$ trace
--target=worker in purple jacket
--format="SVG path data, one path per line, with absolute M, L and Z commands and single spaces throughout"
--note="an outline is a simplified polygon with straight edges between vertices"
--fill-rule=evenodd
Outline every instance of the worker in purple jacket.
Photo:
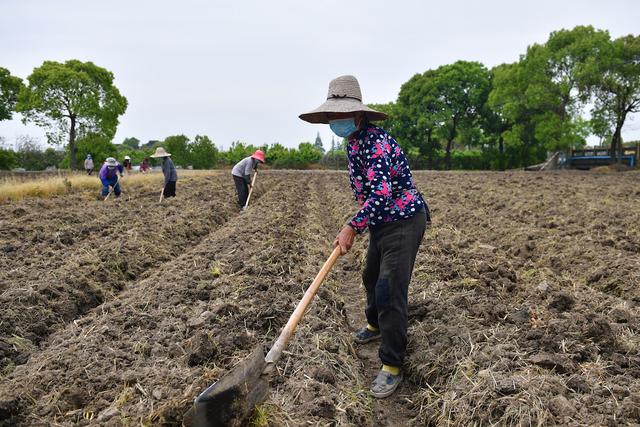
M 409 285 L 417 253 L 426 229 L 430 221 L 430 215 L 426 202 L 416 187 L 406 158 L 400 146 L 390 134 L 380 127 L 373 125 L 370 121 L 386 119 L 386 114 L 372 109 L 363 103 L 360 87 L 355 77 L 346 74 L 331 81 L 326 102 L 314 110 L 298 116 L 307 122 L 328 124 L 335 134 L 346 139 L 349 177 L 354 196 L 360 207 L 342 228 L 334 242 L 334 246 L 339 246 L 343 255 L 350 249 L 356 236 L 369 230 L 369 247 L 362 277 L 366 295 L 366 324 L 354 334 L 354 342 L 362 344 L 381 339 L 379 350 L 382 367 L 369 388 L 376 398 L 385 398 L 395 391 L 402 379 L 402 367 L 406 354 L 408 319 L 408 297 Z
M 124 171 L 124 167 L 117 162 L 115 158 L 110 157 L 106 159 L 99 172 L 99 177 L 102 183 L 102 196 L 105 197 L 109 194 L 109 187 L 112 187 L 116 198 L 120 196 L 121 192 L 120 186 L 118 180 L 118 174 L 123 178 Z

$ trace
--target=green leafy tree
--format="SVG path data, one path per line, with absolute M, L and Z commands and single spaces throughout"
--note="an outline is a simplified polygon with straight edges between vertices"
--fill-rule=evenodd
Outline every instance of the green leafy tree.
M 286 162 L 289 155 L 289 150 L 280 143 L 274 143 L 267 148 L 265 155 L 265 160 L 267 164 L 277 167 L 281 165 Z
M 64 63 L 45 61 L 41 66 L 36 68 L 27 79 L 29 83 L 19 94 L 16 110 L 24 114 L 24 122 L 32 122 L 46 129 L 49 142 L 59 143 L 66 139 L 69 146 L 70 167 L 76 170 L 76 137 L 91 133 L 102 135 L 110 140 L 115 135 L 119 116 L 125 112 L 127 105 L 126 99 L 113 84 L 114 77 L 111 72 L 92 63 L 70 60 Z
M 63 151 L 57 150 L 52 147 L 49 147 L 44 150 L 43 156 L 43 160 L 45 168 L 50 166 L 61 167 L 59 166 L 65 158 L 65 152 Z
M 315 145 L 308 142 L 304 142 L 299 144 L 296 159 L 299 165 L 305 167 L 309 165 L 314 163 L 318 163 L 322 156 L 322 151 L 317 147 Z
M 18 166 L 27 170 L 34 171 L 46 169 L 43 153 L 38 143 L 37 139 L 27 135 L 21 135 L 16 138 L 16 151 Z
M 640 111 L 640 36 L 627 35 L 609 42 L 608 47 L 602 51 L 598 57 L 590 57 L 583 69 L 581 80 L 584 89 L 591 94 L 594 105 L 592 112 L 592 120 L 596 133 L 602 136 L 611 136 L 611 151 L 620 163 L 623 151 L 621 131 L 629 115 Z
M 95 167 L 99 169 L 108 157 L 118 158 L 117 147 L 111 141 L 111 139 L 101 134 L 88 133 L 77 139 L 76 144 L 76 155 L 83 162 L 87 155 L 91 153 Z M 61 163 L 61 167 L 68 167 L 70 163 L 70 151 L 67 149 L 66 155 L 64 159 Z
M 502 169 L 523 166 L 523 159 L 528 151 L 527 143 L 533 144 L 533 132 L 526 133 L 524 129 L 531 129 L 531 125 L 522 127 L 522 123 L 530 123 L 533 113 L 524 101 L 523 96 L 527 86 L 527 78 L 523 67 L 519 63 L 503 64 L 492 68 L 492 89 L 489 95 L 487 103 L 483 112 L 484 126 L 489 138 L 493 137 L 493 141 L 497 143 L 498 168 Z
M 189 138 L 182 134 L 167 137 L 165 140 L 156 145 L 161 146 L 172 155 L 172 159 L 175 164 L 185 167 L 191 164 L 189 145 Z
M 140 140 L 134 137 L 128 137 L 123 140 L 122 145 L 122 146 L 127 147 L 131 149 L 136 150 L 140 149 Z
M 246 145 L 240 141 L 233 141 L 230 147 L 227 151 L 222 154 L 221 158 L 224 164 L 229 165 L 234 165 L 238 162 L 244 158 L 253 154 L 257 149 L 252 145 Z
M 436 134 L 438 124 L 441 120 L 437 85 L 435 84 L 437 72 L 433 70 L 428 70 L 424 73 L 415 75 L 402 85 L 398 97 L 397 103 L 389 105 L 387 110 L 383 105 L 382 111 L 389 115 L 389 119 L 382 125 L 388 127 L 394 137 L 398 140 L 409 159 L 426 159 L 426 165 L 416 160 L 411 161 L 413 167 L 423 167 L 436 168 L 441 146 Z
M 10 170 L 14 168 L 18 165 L 17 157 L 16 153 L 12 150 L 7 148 L 0 147 L 0 170 Z
M 550 97 L 555 98 L 553 114 L 538 130 L 539 139 L 543 141 L 549 150 L 565 150 L 585 144 L 590 129 L 588 121 L 582 119 L 582 112 L 589 98 L 588 90 L 581 89 L 581 83 L 586 65 L 594 58 L 599 58 L 608 47 L 610 38 L 608 32 L 595 29 L 591 26 L 578 26 L 570 30 L 560 30 L 552 33 L 544 46 L 543 64 L 542 68 L 545 75 L 550 77 L 552 84 L 547 86 L 550 90 Z
M 561 30 L 551 33 L 547 42 L 543 45 L 534 44 L 528 48 L 520 63 L 527 77 L 527 83 L 521 98 L 533 114 L 535 124 L 534 128 L 536 142 L 549 151 L 566 150 L 584 144 L 590 130 L 587 122 L 581 117 L 588 95 L 586 91 L 580 89 L 581 76 L 585 63 L 600 56 L 608 42 L 609 36 L 607 32 L 594 29 L 590 26 L 579 26 L 569 30 Z
M 191 163 L 194 169 L 211 169 L 215 168 L 219 161 L 218 154 L 218 150 L 208 136 L 204 136 L 196 135 L 193 142 L 189 146 L 190 149 Z
M 509 65 L 504 64 L 496 67 L 490 70 L 491 85 L 492 89 L 488 98 L 480 113 L 480 121 L 483 134 L 483 138 L 482 145 L 484 150 L 494 153 L 490 156 L 490 169 L 505 170 L 506 166 L 504 137 L 504 133 L 513 126 L 513 122 L 508 120 L 505 116 L 502 110 L 502 105 L 499 104 L 493 105 L 491 95 L 495 90 L 494 82 L 496 74 L 498 74 Z
M 416 155 L 427 158 L 427 166 L 434 167 L 440 154 L 440 140 L 445 140 L 445 161 L 447 169 L 451 167 L 451 153 L 456 139 L 465 139 L 468 144 L 474 140 L 473 135 L 480 136 L 480 131 L 471 127 L 479 127 L 480 114 L 490 90 L 490 72 L 479 62 L 458 61 L 453 64 L 442 66 L 435 70 L 429 70 L 422 74 L 415 75 L 401 87 L 397 103 L 375 106 L 390 115 L 383 124 L 396 138 L 410 158 Z
M 115 146 L 117 150 L 117 159 L 121 162 L 123 162 L 125 156 L 130 156 L 131 160 L 134 165 L 141 163 L 145 158 L 149 158 L 151 160 L 150 156 L 155 151 L 147 147 L 142 148 L 138 150 L 134 150 L 121 144 Z
M 305 169 L 310 167 L 311 165 L 319 163 L 323 156 L 322 151 L 313 144 L 308 142 L 302 142 L 297 148 L 288 148 L 278 143 L 273 144 L 267 147 L 261 147 L 265 152 L 265 159 L 267 164 L 271 167 L 278 168 Z
M 481 111 L 487 99 L 490 89 L 490 74 L 484 65 L 477 62 L 457 61 L 456 63 L 439 67 L 432 79 L 437 91 L 437 133 L 446 141 L 445 150 L 445 162 L 447 169 L 451 168 L 451 153 L 455 139 L 464 135 L 471 136 L 470 128 L 477 125 Z
M 546 150 L 536 137 L 536 126 L 550 117 L 549 107 L 539 96 L 539 88 L 530 83 L 536 78 L 532 74 L 536 70 L 521 61 L 513 64 L 507 64 L 497 67 L 493 71 L 493 79 L 492 90 L 489 95 L 488 104 L 498 117 L 497 129 L 503 128 L 501 135 L 504 151 L 505 162 L 509 168 L 519 167 L 539 162 L 544 159 Z
M 505 147 L 509 152 L 509 162 L 511 167 L 540 162 L 546 155 L 547 151 L 567 150 L 584 144 L 590 131 L 589 122 L 582 118 L 582 113 L 588 100 L 588 92 L 583 88 L 585 65 L 601 55 L 607 44 L 608 33 L 589 27 L 579 26 L 572 29 L 553 32 L 546 43 L 529 46 L 526 53 L 517 63 L 501 65 L 493 69 L 493 82 L 488 104 L 491 111 L 485 115 L 487 129 L 492 133 L 499 132 L 499 154 L 502 160 Z
M 23 84 L 20 78 L 10 75 L 10 73 L 7 69 L 0 67 L 0 121 L 5 120 L 10 120 L 16 104 L 20 90 L 23 88 Z

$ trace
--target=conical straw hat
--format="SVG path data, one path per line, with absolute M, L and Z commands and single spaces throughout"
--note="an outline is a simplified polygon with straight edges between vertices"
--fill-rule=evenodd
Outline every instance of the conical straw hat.
M 162 147 L 157 147 L 155 153 L 150 156 L 150 157 L 155 158 L 163 157 L 167 157 L 171 156 L 171 154 L 166 152 L 164 148 Z

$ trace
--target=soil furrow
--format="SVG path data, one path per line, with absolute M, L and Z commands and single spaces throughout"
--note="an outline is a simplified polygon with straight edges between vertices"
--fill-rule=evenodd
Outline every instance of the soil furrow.
M 592 217 L 594 203 L 625 206 L 630 189 L 616 190 L 609 200 L 581 196 L 587 194 L 598 194 L 599 187 L 610 183 L 611 178 L 590 179 L 572 183 L 571 187 L 558 183 L 571 175 L 509 174 L 509 191 L 501 193 L 490 175 L 450 175 L 417 174 L 419 188 L 431 182 L 434 217 L 433 237 L 419 256 L 414 277 L 416 291 L 410 300 L 411 332 L 409 366 L 412 375 L 423 388 L 418 397 L 421 423 L 464 425 L 472 423 L 531 424 L 558 423 L 601 425 L 612 419 L 636 420 L 637 416 L 631 408 L 640 385 L 637 374 L 640 361 L 637 356 L 638 311 L 632 292 L 620 293 L 615 288 L 631 289 L 639 278 L 627 269 L 624 279 L 614 268 L 621 253 L 613 245 L 607 251 L 595 245 L 592 235 L 594 223 L 613 233 L 621 217 Z M 615 214 L 629 220 L 637 216 L 637 210 L 620 208 Z M 625 392 L 598 396 L 599 390 L 624 388 Z M 611 278 L 592 276 L 594 270 L 607 271 Z M 604 279 L 616 284 L 611 290 L 600 286 Z M 449 200 L 452 193 L 441 189 L 457 188 L 454 203 Z M 559 192 L 569 202 L 555 202 Z M 630 377 L 620 377 L 623 369 Z M 478 177 L 490 182 L 475 182 Z M 466 185 L 452 185 L 461 181 Z
M 360 236 L 347 256 L 339 259 L 304 318 L 271 378 L 269 399 L 259 407 L 252 422 L 256 425 L 290 426 L 313 425 L 634 425 L 640 423 L 640 358 L 639 255 L 633 250 L 640 240 L 640 212 L 637 174 L 458 173 L 416 172 L 417 185 L 432 207 L 433 225 L 425 237 L 416 262 L 409 297 L 409 340 L 404 383 L 392 398 L 377 402 L 367 390 L 379 363 L 375 343 L 355 348 L 350 334 L 364 322 L 364 296 L 360 276 L 366 250 L 367 236 Z M 266 171 L 260 178 L 265 190 L 246 213 L 229 216 L 226 224 L 201 231 L 198 244 L 175 253 L 162 244 L 167 236 L 194 231 L 188 219 L 214 207 L 216 178 L 184 186 L 186 206 L 169 205 L 166 211 L 123 216 L 138 233 L 121 240 L 127 230 L 121 223 L 99 238 L 118 245 L 106 247 L 115 252 L 125 240 L 120 258 L 139 266 L 155 253 L 168 258 L 127 283 L 118 265 L 102 265 L 107 252 L 92 252 L 86 267 L 115 275 L 103 303 L 54 331 L 40 350 L 0 382 L 0 426 L 178 425 L 196 395 L 250 353 L 255 345 L 273 341 L 332 249 L 332 239 L 355 208 L 345 173 Z M 56 281 L 77 276 L 57 261 L 46 263 L 47 256 L 80 258 L 85 237 L 65 246 L 60 234 L 60 247 L 46 241 L 1 253 L 0 265 L 23 269 L 40 265 L 52 271 L 45 281 L 33 272 L 23 272 L 26 279 L 55 290 Z M 64 207 L 79 204 L 74 195 L 32 209 L 44 219 L 48 210 L 58 220 L 38 223 L 34 212 L 28 228 L 32 234 L 61 226 L 66 208 L 87 228 L 105 221 Z M 20 214 L 5 210 L 0 216 L 3 237 Z M 225 172 L 218 181 L 229 187 L 221 193 L 231 203 L 233 190 Z M 7 303 L 30 307 L 23 293 Z M 32 254 L 32 263 L 11 253 Z M 147 218 L 149 232 L 135 221 Z M 15 236 L 6 245 L 19 246 Z
M 123 289 L 201 239 L 213 229 L 225 223 L 235 210 L 232 201 L 232 188 L 221 176 L 213 177 L 214 194 L 202 192 L 202 181 L 187 180 L 181 187 L 180 199 L 158 207 L 155 197 L 140 201 L 135 191 L 128 192 L 137 200 L 108 205 L 102 202 L 91 202 L 80 212 L 68 213 L 69 200 L 46 201 L 51 221 L 38 226 L 46 231 L 33 231 L 33 220 L 19 221 L 16 227 L 27 237 L 32 234 L 43 237 L 44 241 L 34 238 L 30 242 L 23 242 L 12 258 L 17 262 L 12 271 L 31 271 L 27 274 L 18 274 L 8 279 L 7 287 L 0 296 L 0 303 L 3 307 L 0 317 L 0 372 L 5 376 L 17 365 L 24 363 L 37 348 L 43 345 L 50 334 L 103 302 L 113 298 Z M 59 232 L 62 223 L 67 227 Z
M 272 337 L 288 316 L 290 307 L 296 304 L 293 289 L 301 289 L 295 281 L 306 251 L 301 234 L 305 224 L 296 222 L 306 209 L 295 205 L 296 195 L 306 191 L 305 186 L 296 188 L 282 182 L 283 175 L 279 174 L 275 179 L 264 179 L 265 186 L 272 187 L 277 194 L 264 194 L 249 211 L 232 219 L 212 233 L 198 245 L 122 292 L 117 299 L 104 303 L 77 322 L 54 334 L 48 347 L 14 371 L 0 387 L 0 425 L 47 425 L 54 421 L 62 425 L 77 425 L 92 414 L 101 416 L 98 420 L 105 423 L 134 422 L 179 424 L 181 416 L 197 393 L 265 336 Z M 290 291 L 291 297 L 278 297 L 278 289 Z M 285 187 L 295 191 L 287 197 L 280 196 Z M 268 219 L 263 219 L 265 210 L 274 214 Z

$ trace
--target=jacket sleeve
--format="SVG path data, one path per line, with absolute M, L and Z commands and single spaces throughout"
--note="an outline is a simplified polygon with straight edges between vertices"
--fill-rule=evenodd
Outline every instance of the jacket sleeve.
M 248 184 L 250 184 L 250 183 L 252 172 L 254 168 L 254 159 L 250 157 L 245 160 L 244 170 L 244 174 L 243 174 Z M 248 176 L 248 181 L 247 179 Z
M 391 193 L 392 188 L 391 184 L 389 154 L 387 150 L 387 145 L 381 142 L 370 139 L 366 140 L 362 150 L 371 154 L 369 160 L 363 155 L 364 171 L 366 175 L 363 178 L 363 186 L 368 188 L 368 197 L 362 204 L 361 208 L 352 218 L 348 224 L 359 234 L 365 231 L 369 224 L 370 218 L 375 217 L 381 221 L 385 214 L 384 208 L 390 205 Z
M 169 181 L 170 173 L 171 173 L 170 168 L 169 160 L 165 160 L 162 165 L 162 169 L 164 178 L 164 184 L 165 188 L 166 186 Z

